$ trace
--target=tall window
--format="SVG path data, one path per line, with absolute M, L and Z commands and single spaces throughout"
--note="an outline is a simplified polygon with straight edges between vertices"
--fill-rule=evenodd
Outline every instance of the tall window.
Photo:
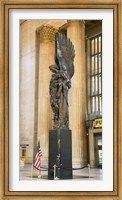
M 99 116 L 97 115 L 102 115 L 102 35 L 100 34 L 96 36 L 92 38 L 91 38 L 88 40 L 89 44 L 89 59 L 87 59 L 89 63 L 88 62 L 87 67 L 90 69 L 87 69 L 89 78 L 88 79 L 89 83 L 88 84 L 89 89 L 88 87 L 88 114 L 93 114 Z

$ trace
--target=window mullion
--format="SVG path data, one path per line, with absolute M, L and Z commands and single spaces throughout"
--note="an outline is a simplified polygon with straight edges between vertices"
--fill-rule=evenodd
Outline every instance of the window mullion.
M 100 114 L 100 95 L 99 97 L 100 91 L 100 90 L 99 86 L 100 88 L 99 83 L 100 72 L 99 67 L 99 55 L 100 57 L 99 50 L 99 38 L 98 36 L 98 40 L 97 43 L 98 41 L 97 45 L 98 44 L 97 48 L 98 54 L 98 60 L 97 58 L 98 63 L 97 61 L 98 66 L 97 71 L 98 69 L 98 111 Z
M 92 50 L 92 40 L 90 40 L 90 106 L 91 114 L 93 110 L 92 105 L 92 96 L 91 98 L 92 94 L 92 76 L 91 78 L 92 70 L 92 56 L 91 58 Z
M 96 63 L 95 54 L 94 57 L 94 95 L 96 91 L 96 80 L 95 73 Z M 94 96 L 94 113 L 96 110 L 96 98 Z M 95 52 L 95 38 L 94 40 L 94 54 Z

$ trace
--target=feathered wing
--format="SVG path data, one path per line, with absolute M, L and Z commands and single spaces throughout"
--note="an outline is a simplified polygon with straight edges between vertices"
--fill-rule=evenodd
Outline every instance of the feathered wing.
M 55 61 L 57 65 L 58 65 L 60 69 L 58 70 L 66 70 L 69 77 L 71 79 L 74 73 L 74 59 L 75 55 L 74 46 L 70 40 L 70 39 L 65 36 L 64 34 L 57 32 L 56 35 L 55 42 L 56 40 L 55 51 Z

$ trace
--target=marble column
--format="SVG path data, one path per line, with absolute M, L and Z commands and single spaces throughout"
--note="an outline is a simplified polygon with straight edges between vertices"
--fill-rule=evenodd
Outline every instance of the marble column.
M 74 61 L 75 71 L 74 75 L 71 81 L 72 83 L 72 87 L 69 93 L 69 112 L 70 120 L 69 118 L 70 126 L 70 127 L 72 131 L 72 140 L 73 166 L 84 166 L 87 162 L 87 158 L 86 137 L 85 121 L 86 103 L 86 76 L 85 55 L 85 26 L 84 21 L 74 20 L 68 20 L 67 31 L 67 37 L 69 37 L 74 45 L 75 52 L 76 56 Z
M 49 66 L 55 63 L 54 59 L 55 43 L 55 37 L 56 29 L 49 25 L 42 25 L 38 30 L 40 37 L 39 57 L 39 84 L 38 89 L 39 87 L 38 94 L 38 139 L 40 139 L 40 144 L 42 151 L 43 155 L 41 159 L 43 164 L 47 164 L 48 160 L 48 145 L 49 131 L 52 127 L 52 113 L 50 103 L 49 86 L 51 75 L 51 73 L 49 69 Z

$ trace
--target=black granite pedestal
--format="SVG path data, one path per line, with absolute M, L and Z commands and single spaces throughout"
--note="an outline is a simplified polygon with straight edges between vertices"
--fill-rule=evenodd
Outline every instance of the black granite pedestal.
M 67 129 L 57 129 L 55 130 L 50 130 L 49 133 L 49 163 L 48 168 L 49 166 L 48 173 L 48 178 L 49 180 L 53 180 L 54 178 L 54 165 L 57 165 L 56 176 L 60 179 L 72 179 L 72 137 L 71 130 Z

